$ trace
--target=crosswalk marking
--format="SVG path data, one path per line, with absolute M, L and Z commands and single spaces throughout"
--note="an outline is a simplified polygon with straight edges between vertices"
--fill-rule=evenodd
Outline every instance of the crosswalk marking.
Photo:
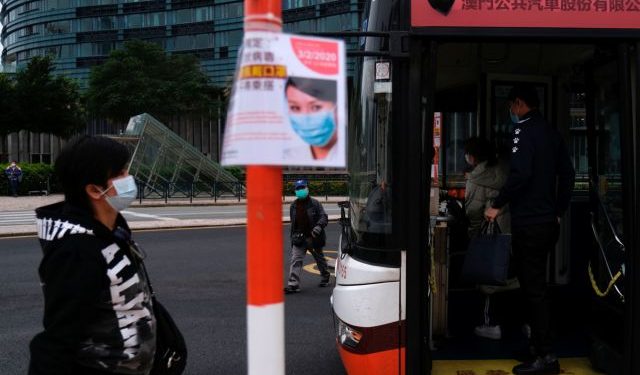
M 168 221 L 179 220 L 179 219 L 168 217 L 164 217 L 156 215 L 146 214 L 130 211 L 122 211 L 121 213 L 124 215 L 130 215 L 130 216 L 146 218 L 157 220 Z

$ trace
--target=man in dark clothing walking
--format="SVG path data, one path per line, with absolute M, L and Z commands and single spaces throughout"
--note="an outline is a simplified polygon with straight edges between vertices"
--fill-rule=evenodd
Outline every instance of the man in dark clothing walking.
M 319 201 L 309 196 L 309 190 L 307 180 L 297 180 L 294 185 L 296 195 L 297 199 L 290 206 L 292 252 L 288 285 L 284 290 L 287 294 L 300 292 L 300 277 L 302 270 L 303 261 L 307 251 L 310 251 L 315 260 L 321 275 L 320 287 L 324 287 L 328 286 L 330 279 L 326 258 L 324 258 L 323 249 L 326 243 L 326 235 L 324 229 L 328 223 L 328 217 Z
M 126 172 L 129 155 L 126 147 L 108 138 L 85 136 L 70 144 L 61 152 L 55 163 L 55 171 L 60 180 L 65 196 L 65 201 L 37 209 L 37 230 L 43 252 L 39 273 L 44 296 L 44 330 L 33 338 L 30 345 L 29 375 L 100 375 L 115 374 L 148 375 L 152 368 L 156 342 L 156 326 L 148 280 L 142 264 L 143 252 L 130 238 L 131 233 L 125 220 L 119 212 L 127 207 L 136 197 L 137 190 L 135 180 Z
M 546 281 L 548 256 L 554 251 L 559 234 L 560 219 L 568 208 L 575 177 L 575 173 L 564 142 L 559 132 L 548 124 L 538 110 L 539 101 L 536 90 L 532 85 L 523 84 L 514 86 L 509 95 L 511 117 L 515 125 L 513 133 L 512 156 L 509 177 L 490 208 L 485 211 L 486 220 L 494 221 L 503 206 L 509 204 L 512 219 L 512 245 L 518 278 L 528 305 L 531 330 L 530 345 L 534 359 L 514 367 L 513 373 L 517 375 L 530 374 L 560 374 L 559 363 L 552 350 L 553 339 L 551 325 L 551 311 Z

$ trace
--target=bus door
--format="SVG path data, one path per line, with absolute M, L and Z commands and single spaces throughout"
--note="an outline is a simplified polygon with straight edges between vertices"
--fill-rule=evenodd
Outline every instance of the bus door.
M 637 84 L 633 81 L 635 66 L 634 60 L 637 56 L 628 44 L 622 44 L 604 54 L 589 67 L 589 81 L 585 89 L 586 112 L 586 124 L 589 144 L 588 151 L 590 212 L 589 217 L 592 236 L 587 268 L 591 290 L 592 311 L 591 316 L 592 341 L 591 354 L 592 363 L 609 374 L 626 374 L 624 355 L 633 341 L 629 327 L 625 327 L 625 315 L 631 313 L 630 300 L 625 287 L 625 278 L 630 268 L 630 247 L 626 245 L 629 237 L 625 235 L 625 219 L 630 220 L 637 214 L 626 197 L 625 190 L 636 189 L 634 181 L 628 177 L 632 174 L 633 156 L 625 153 L 625 149 L 634 149 L 633 136 L 624 136 L 637 127 L 632 115 L 634 104 L 630 98 L 638 98 Z
M 500 157 L 507 161 L 512 151 L 512 125 L 508 115 L 507 93 L 518 82 L 531 82 L 538 90 L 543 115 L 564 136 L 576 173 L 576 182 L 570 210 L 563 219 L 561 236 L 555 253 L 549 260 L 548 280 L 555 299 L 554 311 L 557 318 L 558 353 L 562 358 L 577 357 L 579 361 L 608 374 L 630 374 L 624 367 L 623 357 L 633 339 L 628 332 L 628 299 L 624 287 L 629 257 L 624 237 L 625 218 L 635 218 L 636 212 L 626 196 L 637 187 L 625 175 L 625 166 L 632 169 L 635 163 L 632 155 L 625 156 L 625 149 L 633 149 L 632 138 L 623 135 L 636 127 L 631 106 L 638 96 L 635 71 L 635 53 L 624 41 L 548 40 L 491 38 L 458 40 L 439 41 L 432 56 L 436 67 L 423 66 L 423 71 L 431 71 L 435 78 L 423 76 L 422 85 L 433 94 L 424 96 L 422 102 L 431 104 L 432 111 L 424 117 L 438 123 L 440 136 L 437 161 L 439 196 L 451 200 L 462 200 L 459 191 L 465 187 L 465 175 L 470 169 L 464 158 L 464 143 L 468 138 L 479 137 L 490 140 Z M 430 336 L 434 359 L 482 359 L 514 357 L 514 349 L 527 342 L 519 331 L 524 322 L 514 318 L 523 312 L 511 307 L 519 305 L 515 292 L 503 302 L 502 330 L 500 341 L 474 336 L 474 327 L 482 324 L 483 301 L 475 285 L 464 284 L 459 278 L 466 243 L 458 240 L 466 234 L 452 222 L 449 226 L 446 273 L 448 290 L 437 290 L 447 298 L 431 298 Z

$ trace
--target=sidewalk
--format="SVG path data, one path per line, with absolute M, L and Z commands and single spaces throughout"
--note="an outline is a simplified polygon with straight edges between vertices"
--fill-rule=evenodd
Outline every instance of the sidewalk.
M 238 218 L 234 219 L 189 219 L 167 220 L 134 221 L 128 222 L 132 230 L 150 230 L 229 226 L 246 225 L 246 218 Z M 48 196 L 30 196 L 12 197 L 0 196 L 0 212 L 30 210 L 46 205 L 55 203 L 63 200 L 63 195 L 56 194 Z M 151 207 L 202 206 L 229 206 L 246 205 L 246 200 L 228 199 L 219 200 L 197 198 L 191 203 L 189 199 L 171 199 L 165 204 L 164 200 L 155 200 L 151 199 L 143 200 L 142 204 L 137 200 L 130 208 Z M 36 234 L 36 228 L 35 223 L 27 225 L 0 226 L 0 237 L 31 236 Z M 347 200 L 347 197 L 316 197 L 325 205 Z M 286 197 L 283 204 L 290 204 L 296 197 Z M 330 215 L 328 220 L 337 220 L 340 215 Z M 282 218 L 284 223 L 289 222 L 289 216 Z

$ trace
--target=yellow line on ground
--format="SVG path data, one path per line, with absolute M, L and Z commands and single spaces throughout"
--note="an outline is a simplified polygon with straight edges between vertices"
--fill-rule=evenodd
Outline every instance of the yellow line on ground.
M 320 275 L 320 273 L 315 262 L 314 260 L 314 262 L 303 267 L 303 271 L 304 269 L 305 271 L 313 274 Z M 326 253 L 332 253 L 337 254 L 337 251 L 333 250 L 325 250 L 323 251 L 326 255 Z M 325 258 L 328 262 L 335 261 L 335 259 L 327 256 L 325 256 Z M 335 277 L 335 272 L 330 271 L 331 275 Z M 306 254 L 310 254 L 308 250 Z
M 518 362 L 511 360 L 434 360 L 431 375 L 507 375 L 512 374 L 511 370 Z M 560 358 L 561 372 L 564 375 L 602 375 L 602 373 L 595 371 L 591 366 L 588 358 Z

